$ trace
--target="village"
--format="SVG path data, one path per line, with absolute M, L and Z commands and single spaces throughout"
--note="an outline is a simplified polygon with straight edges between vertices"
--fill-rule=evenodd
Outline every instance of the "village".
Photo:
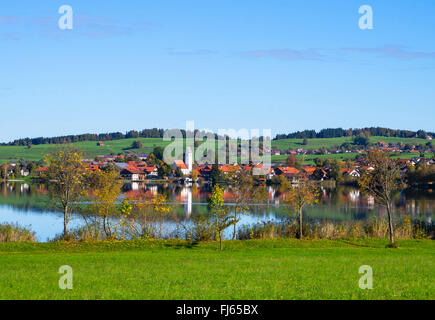
M 160 160 L 152 153 L 148 154 L 138 153 L 129 153 L 114 155 L 101 155 L 93 159 L 82 159 L 83 164 L 91 171 L 103 170 L 109 166 L 115 168 L 123 179 L 129 182 L 147 182 L 170 181 L 183 184 L 198 183 L 224 182 L 239 172 L 244 172 L 255 177 L 256 183 L 281 184 L 285 181 L 296 183 L 313 180 L 318 181 L 332 180 L 343 183 L 354 183 L 363 173 L 373 169 L 365 160 L 364 154 L 373 148 L 396 155 L 405 152 L 415 154 L 413 158 L 399 158 L 402 176 L 405 176 L 409 170 L 423 165 L 430 168 L 435 164 L 435 160 L 428 156 L 433 150 L 431 145 L 421 146 L 407 146 L 401 149 L 400 144 L 389 144 L 379 141 L 369 148 L 357 150 L 360 154 L 353 160 L 336 160 L 328 158 L 316 159 L 315 164 L 305 164 L 303 158 L 309 151 L 299 148 L 295 150 L 280 151 L 274 148 L 271 151 L 273 155 L 288 155 L 286 162 L 267 164 L 250 162 L 246 164 L 235 163 L 231 164 L 215 164 L 194 162 L 192 151 L 187 147 L 183 160 L 174 160 L 171 166 Z M 42 162 L 8 162 L 0 167 L 1 178 L 11 180 L 29 177 L 42 177 L 47 169 Z M 331 154 L 334 150 L 328 150 L 326 154 Z M 96 145 L 105 145 L 100 142 Z M 343 152 L 351 152 L 349 149 Z

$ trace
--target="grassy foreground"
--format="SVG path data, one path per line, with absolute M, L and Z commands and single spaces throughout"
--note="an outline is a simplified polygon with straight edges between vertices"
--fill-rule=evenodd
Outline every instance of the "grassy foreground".
M 283 240 L 226 241 L 223 253 L 216 250 L 216 243 L 191 244 L 183 241 L 135 241 L 88 243 L 0 243 L 0 299 L 435 299 L 435 242 L 431 240 L 399 240 L 400 249 L 385 249 L 386 240 L 323 240 L 303 241 L 288 239 Z M 58 270 L 61 265 L 70 265 L 73 269 L 74 289 L 62 291 L 58 286 L 59 277 Z M 358 272 L 360 265 L 370 265 L 373 269 L 373 290 L 361 290 L 357 284 L 361 276 Z

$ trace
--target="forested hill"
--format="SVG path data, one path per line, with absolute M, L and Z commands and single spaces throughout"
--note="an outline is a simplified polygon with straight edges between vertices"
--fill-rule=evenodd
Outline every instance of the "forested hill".
M 384 128 L 378 127 L 369 127 L 371 128 L 351 129 L 333 128 L 323 129 L 318 132 L 314 130 L 310 130 L 298 131 L 293 133 L 285 134 L 277 134 L 275 140 L 285 139 L 324 138 L 336 138 L 340 137 L 363 136 L 378 136 L 389 137 L 412 138 L 418 138 L 425 139 L 429 137 L 435 137 L 435 133 L 431 132 L 427 132 L 423 130 L 414 131 L 406 130 Z
M 334 138 L 356 136 L 362 135 L 367 136 L 402 137 L 403 138 L 419 138 L 426 139 L 428 136 L 435 137 L 435 133 L 422 130 L 414 131 L 374 127 L 369 128 L 353 129 L 333 128 L 323 129 L 319 131 L 309 130 L 299 131 L 287 134 L 277 134 L 274 140 L 287 139 Z M 86 133 L 86 134 L 51 137 L 43 137 L 18 139 L 8 143 L 2 143 L 0 145 L 21 146 L 48 144 L 62 144 L 89 141 L 106 141 L 135 138 L 163 138 L 165 129 L 152 128 L 154 129 L 146 129 L 139 131 L 132 130 L 125 133 L 118 132 L 94 134 Z M 185 130 L 180 131 L 185 135 Z

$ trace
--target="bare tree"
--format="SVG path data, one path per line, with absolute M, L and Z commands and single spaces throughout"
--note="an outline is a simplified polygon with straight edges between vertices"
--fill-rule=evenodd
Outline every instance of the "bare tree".
M 370 168 L 362 175 L 358 182 L 361 190 L 366 193 L 372 195 L 377 203 L 387 208 L 390 242 L 390 246 L 395 246 L 393 224 L 393 204 L 394 196 L 401 187 L 402 183 L 400 179 L 400 167 L 398 161 L 390 157 L 389 154 L 378 150 L 373 150 L 368 153 L 367 160 Z

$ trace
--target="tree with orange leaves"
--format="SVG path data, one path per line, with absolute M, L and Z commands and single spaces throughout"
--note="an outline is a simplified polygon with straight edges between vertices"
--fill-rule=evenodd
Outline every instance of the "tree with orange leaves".
M 285 202 L 294 212 L 298 214 L 299 218 L 299 239 L 303 239 L 303 208 L 307 205 L 311 206 L 319 202 L 319 198 L 320 194 L 317 188 L 310 184 L 306 183 L 302 183 L 291 187 L 286 193 L 286 197 Z

